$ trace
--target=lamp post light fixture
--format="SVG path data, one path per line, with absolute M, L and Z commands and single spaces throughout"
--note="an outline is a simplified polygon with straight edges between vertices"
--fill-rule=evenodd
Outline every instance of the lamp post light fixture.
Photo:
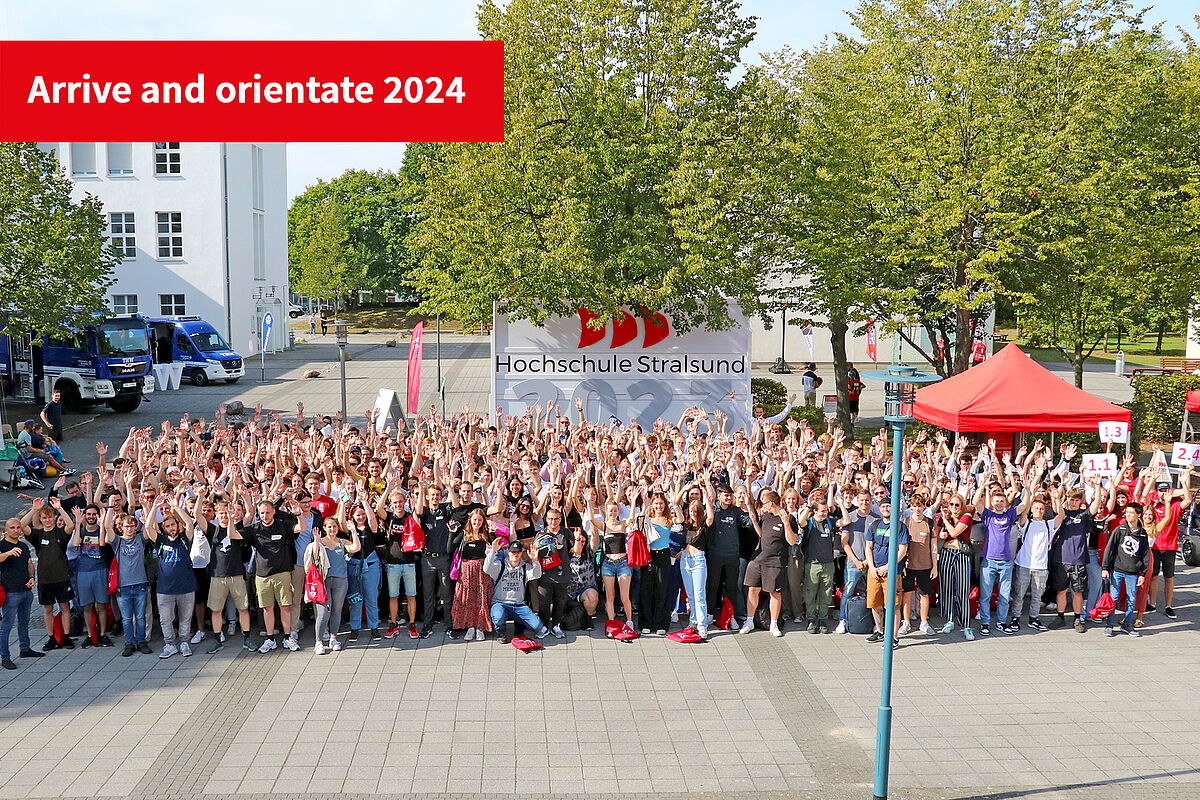
M 901 511 L 900 502 L 901 480 L 903 469 L 903 444 L 905 427 L 914 419 L 915 394 L 919 386 L 941 380 L 935 373 L 924 373 L 911 366 L 894 362 L 884 369 L 863 372 L 861 377 L 883 382 L 885 394 L 884 417 L 893 429 L 893 449 L 891 491 L 891 507 L 886 584 L 884 634 L 884 655 L 881 686 L 881 697 L 877 718 L 877 737 L 875 763 L 874 794 L 875 800 L 886 800 L 887 795 L 892 709 L 890 704 L 897 591 L 898 541 Z
M 346 368 L 346 349 L 348 342 L 348 330 L 346 321 L 338 319 L 334 321 L 336 341 L 339 348 L 340 379 L 341 393 L 342 425 L 347 422 Z

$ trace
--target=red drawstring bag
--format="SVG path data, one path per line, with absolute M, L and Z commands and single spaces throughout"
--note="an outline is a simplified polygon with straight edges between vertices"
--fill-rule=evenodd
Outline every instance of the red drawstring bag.
M 0 586 L 0 608 L 6 603 L 7 597 L 6 591 Z
M 626 642 L 639 638 L 639 634 L 627 623 L 624 623 L 616 634 L 616 640 Z
M 836 603 L 840 605 L 843 595 L 843 591 L 842 587 L 838 587 L 835 591 L 834 595 L 834 599 Z
M 715 626 L 722 630 L 729 630 L 734 617 L 734 610 L 731 602 L 727 596 L 718 615 L 714 621 Z
M 416 552 L 424 549 L 425 545 L 425 536 L 422 529 L 415 519 L 411 514 L 405 518 L 401 542 L 402 552 Z
M 628 563 L 631 568 L 645 567 L 651 563 L 651 557 L 645 534 L 638 529 L 627 534 L 627 557 Z
M 510 643 L 521 652 L 527 653 L 542 649 L 542 645 L 538 642 L 524 637 L 514 637 Z
M 685 629 L 667 634 L 666 638 L 672 641 L 683 643 L 699 643 L 703 641 L 695 629 L 690 627 Z
M 1000 586 L 998 582 L 994 587 L 990 602 L 990 607 L 992 611 L 996 611 L 998 607 L 999 601 Z
M 550 556 L 541 558 L 539 560 L 541 567 L 543 571 L 553 569 L 561 566 L 562 562 L 557 550 L 552 550 Z
M 606 636 L 620 641 L 630 641 L 639 638 L 638 634 L 626 623 L 616 620 L 608 620 L 606 623 Z
M 316 562 L 309 565 L 306 575 L 304 599 L 308 602 L 316 604 L 324 604 L 327 600 L 327 595 L 323 580 Z
M 1098 621 L 1107 619 L 1115 610 L 1115 604 L 1106 585 L 1102 592 L 1090 614 L 1091 619 Z
M 117 593 L 119 585 L 118 559 L 114 557 L 110 565 L 108 573 L 108 591 L 110 595 Z
M 972 619 L 978 615 L 979 605 L 979 599 L 980 593 L 978 587 L 973 587 L 969 595 L 970 607 L 970 612 Z

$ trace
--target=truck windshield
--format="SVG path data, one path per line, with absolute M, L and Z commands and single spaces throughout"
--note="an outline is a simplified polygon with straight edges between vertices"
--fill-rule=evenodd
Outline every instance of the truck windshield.
M 209 352 L 229 350 L 230 348 L 228 344 L 219 333 L 215 331 L 204 332 L 192 334 L 190 338 L 199 352 Z
M 144 324 L 137 319 L 116 319 L 101 322 L 97 328 L 97 340 L 100 356 L 105 357 L 121 357 L 144 356 L 149 354 L 149 339 Z

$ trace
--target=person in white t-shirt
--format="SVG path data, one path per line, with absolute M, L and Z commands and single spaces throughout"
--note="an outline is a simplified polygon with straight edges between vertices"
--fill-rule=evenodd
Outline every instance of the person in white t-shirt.
M 1045 588 L 1049 570 L 1049 553 L 1054 536 L 1064 517 L 1063 490 L 1059 487 L 1051 489 L 1049 501 L 1055 514 L 1054 518 L 1046 518 L 1047 498 L 1040 494 L 1036 495 L 1031 503 L 1028 511 L 1020 520 L 1020 532 L 1018 549 L 1014 561 L 1015 571 L 1011 601 L 1012 616 L 1007 626 L 1009 633 L 1017 633 L 1026 593 L 1030 592 L 1029 627 L 1037 631 L 1048 630 L 1040 621 L 1041 599 Z

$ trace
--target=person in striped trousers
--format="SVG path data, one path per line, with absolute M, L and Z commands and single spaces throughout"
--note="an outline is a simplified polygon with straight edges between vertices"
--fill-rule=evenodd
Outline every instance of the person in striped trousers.
M 973 519 L 973 512 L 961 495 L 952 495 L 942 510 L 938 534 L 941 546 L 938 558 L 939 592 L 939 606 L 947 621 L 941 632 L 950 634 L 956 623 L 961 627 L 967 640 L 974 640 L 974 634 L 970 626 L 972 616 L 970 604 L 972 569 L 972 559 L 970 553 L 970 535 Z

